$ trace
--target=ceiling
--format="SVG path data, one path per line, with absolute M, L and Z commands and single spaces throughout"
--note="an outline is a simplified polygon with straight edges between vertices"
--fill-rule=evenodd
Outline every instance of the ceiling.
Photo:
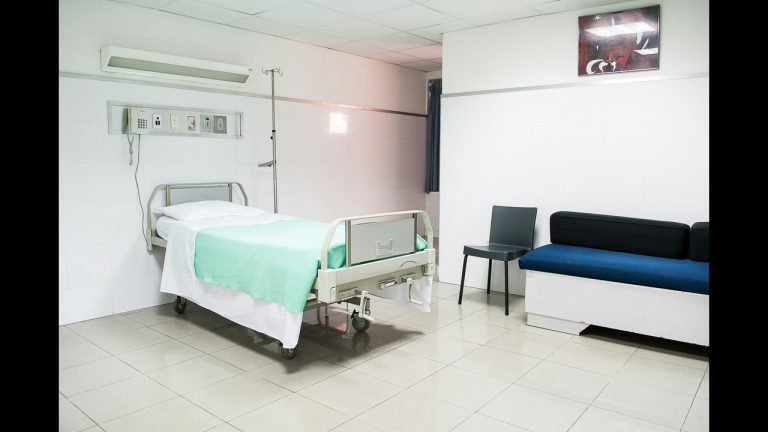
M 461 30 L 538 15 L 618 3 L 618 0 L 110 0 L 135 5 L 301 42 L 383 61 L 426 72 L 442 70 L 442 33 Z

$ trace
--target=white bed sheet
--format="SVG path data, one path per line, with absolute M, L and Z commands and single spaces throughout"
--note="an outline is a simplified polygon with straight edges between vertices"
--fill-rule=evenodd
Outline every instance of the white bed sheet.
M 265 224 L 294 218 L 290 216 L 268 213 L 255 216 L 234 216 L 181 222 L 174 220 L 167 222 L 168 232 L 168 242 L 161 281 L 161 291 L 184 297 L 237 323 L 280 340 L 285 348 L 294 348 L 298 342 L 303 313 L 290 311 L 276 303 L 258 300 L 246 293 L 204 281 L 195 275 L 194 266 L 195 239 L 198 231 L 207 228 L 226 226 Z
M 160 216 L 156 222 L 156 231 L 159 237 L 167 240 L 169 236 L 171 226 L 178 221 L 168 216 Z

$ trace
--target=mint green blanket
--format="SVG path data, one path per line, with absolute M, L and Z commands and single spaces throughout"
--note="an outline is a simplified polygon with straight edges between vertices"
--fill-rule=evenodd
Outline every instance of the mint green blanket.
M 302 312 L 320 265 L 320 255 L 323 240 L 329 224 L 298 219 L 263 224 L 202 229 L 198 232 L 195 241 L 194 267 L 196 275 L 205 281 L 248 293 L 258 299 L 275 302 L 294 312 Z M 344 226 L 338 226 L 328 251 L 328 268 L 339 268 L 345 266 Z M 428 243 L 418 236 L 417 250 L 424 250 Z

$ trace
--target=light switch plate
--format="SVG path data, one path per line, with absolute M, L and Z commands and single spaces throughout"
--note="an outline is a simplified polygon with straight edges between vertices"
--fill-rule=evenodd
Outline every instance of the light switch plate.
M 171 129 L 174 130 L 178 130 L 181 128 L 180 125 L 180 118 L 179 114 L 175 113 L 171 113 L 170 116 Z
M 227 132 L 227 120 L 226 116 L 213 115 L 214 121 L 214 133 L 219 134 L 226 134 Z

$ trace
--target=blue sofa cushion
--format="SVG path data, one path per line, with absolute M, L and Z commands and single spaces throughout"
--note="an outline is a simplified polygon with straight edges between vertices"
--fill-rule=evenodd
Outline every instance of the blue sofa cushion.
M 687 259 L 675 259 L 559 244 L 550 244 L 532 250 L 518 260 L 520 268 L 524 269 L 633 284 L 703 294 L 709 294 L 709 263 L 692 261 Z

